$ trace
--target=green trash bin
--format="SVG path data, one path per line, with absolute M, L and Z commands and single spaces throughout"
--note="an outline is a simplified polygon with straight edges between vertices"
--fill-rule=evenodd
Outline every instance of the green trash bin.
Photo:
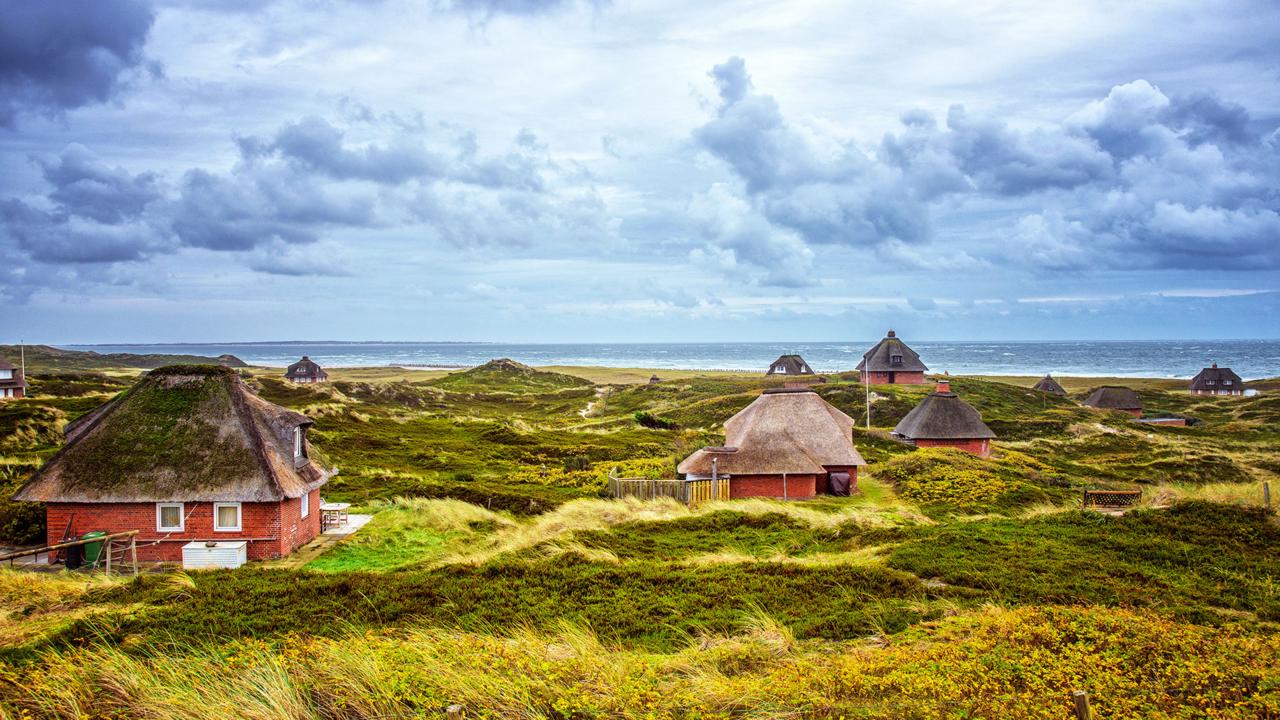
M 102 550 L 104 542 L 100 540 L 101 541 L 89 543 L 83 545 L 83 562 L 87 565 L 92 565 L 96 563 Z M 105 537 L 108 533 L 104 531 L 90 531 L 81 536 L 82 540 Z

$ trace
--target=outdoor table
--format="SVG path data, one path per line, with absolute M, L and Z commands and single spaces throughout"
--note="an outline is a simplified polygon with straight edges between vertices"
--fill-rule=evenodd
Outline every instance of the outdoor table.
M 325 503 L 320 506 L 322 517 L 322 526 L 325 528 L 342 526 L 348 522 L 348 511 L 350 507 L 350 503 Z

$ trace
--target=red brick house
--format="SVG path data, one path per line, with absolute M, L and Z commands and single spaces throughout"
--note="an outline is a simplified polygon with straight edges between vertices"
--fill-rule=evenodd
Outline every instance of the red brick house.
M 27 386 L 22 370 L 0 357 L 0 400 L 7 399 L 21 398 L 25 396 L 25 390 Z
M 327 373 L 316 363 L 307 356 L 303 356 L 299 361 L 288 366 L 284 377 L 291 382 L 309 384 L 327 381 Z
M 717 477 L 729 479 L 731 498 L 760 497 L 800 499 L 822 494 L 846 495 L 856 491 L 858 467 L 867 464 L 852 443 L 853 419 L 828 403 L 809 388 L 776 388 L 767 390 L 747 407 L 725 422 L 726 446 L 702 448 L 681 462 L 677 469 L 691 479 Z
M 892 434 L 919 447 L 951 447 L 963 450 L 984 458 L 990 455 L 990 440 L 996 436 L 983 421 L 978 411 L 951 391 L 948 380 L 940 380 L 936 389 L 906 415 L 893 430 Z
M 885 337 L 866 353 L 856 368 L 860 373 L 862 382 L 874 384 L 923 384 L 925 380 L 924 374 L 928 369 L 920 359 L 919 355 L 898 338 L 894 330 L 890 329 Z
M 1084 406 L 1105 410 L 1115 410 L 1129 414 L 1136 418 L 1141 418 L 1143 409 L 1141 401 L 1136 393 L 1130 388 L 1119 386 L 1103 386 L 1094 390 L 1083 403 Z
M 170 366 L 151 371 L 132 388 L 65 427 L 65 446 L 19 489 L 13 499 L 46 503 L 48 543 L 96 530 L 111 532 L 138 530 L 138 559 L 179 562 L 184 544 L 195 541 L 247 541 L 250 560 L 285 556 L 320 534 L 320 489 L 333 475 L 306 440 L 312 420 L 253 395 L 233 369 L 215 366 Z
M 1215 362 L 1210 367 L 1202 369 L 1192 380 L 1190 384 L 1191 393 L 1197 395 L 1242 395 L 1244 390 L 1244 381 L 1229 368 L 1219 368 Z

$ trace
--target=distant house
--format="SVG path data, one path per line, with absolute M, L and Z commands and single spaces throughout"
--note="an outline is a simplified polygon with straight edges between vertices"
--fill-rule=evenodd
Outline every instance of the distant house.
M 803 358 L 797 354 L 788 354 L 781 356 L 771 364 L 766 373 L 770 375 L 781 374 L 790 376 L 805 375 L 814 375 L 815 373 Z
M 285 378 L 291 382 L 300 383 L 319 383 L 327 380 L 327 373 L 316 363 L 307 356 L 303 356 L 299 361 L 289 366 L 286 371 Z
M 1043 378 L 1034 385 L 1033 389 L 1043 392 L 1059 396 L 1065 396 L 1068 394 L 1061 385 L 1047 373 Z
M 898 338 L 894 330 L 890 329 L 885 337 L 866 353 L 856 368 L 861 374 L 862 382 L 876 384 L 921 384 L 925 382 L 924 374 L 928 369 L 921 361 L 919 355 Z
M 655 374 L 649 378 L 648 385 L 651 386 L 658 385 L 661 381 L 659 377 Z
M 1084 402 L 1084 406 L 1106 410 L 1115 410 L 1128 413 L 1136 418 L 1140 418 L 1142 414 L 1142 404 L 1136 393 L 1130 388 L 1119 386 L 1103 386 L 1094 390 Z
M 867 464 L 852 443 L 853 419 L 828 403 L 810 389 L 769 389 L 725 423 L 725 446 L 700 449 L 681 462 L 677 469 L 691 479 L 710 478 L 713 474 L 730 479 L 730 497 L 808 498 L 823 493 L 846 495 L 856 490 L 858 468 Z
M 1202 369 L 1192 380 L 1190 384 L 1191 393 L 1197 395 L 1243 395 L 1244 387 L 1243 380 L 1229 368 L 1219 368 L 1215 362 L 1208 368 Z
M 920 447 L 950 447 L 960 449 L 984 458 L 990 455 L 990 440 L 996 436 L 983 421 L 978 411 L 951 391 L 948 380 L 940 380 L 935 391 L 929 394 L 898 423 L 891 434 Z
M 22 370 L 0 357 L 0 399 L 24 398 L 27 385 Z
M 314 457 L 306 437 L 313 423 L 308 417 L 265 401 L 248 390 L 234 370 L 221 366 L 177 366 L 162 367 L 147 374 L 133 388 L 66 426 L 66 445 L 17 491 L 14 500 L 46 503 L 48 543 L 92 531 L 120 532 L 137 529 L 139 559 L 171 561 L 181 560 L 183 545 L 194 542 L 246 542 L 249 560 L 285 556 L 320 533 L 319 489 L 335 474 Z

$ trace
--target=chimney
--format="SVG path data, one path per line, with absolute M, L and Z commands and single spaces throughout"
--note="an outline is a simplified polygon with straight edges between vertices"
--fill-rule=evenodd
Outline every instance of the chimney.
M 949 379 L 944 378 L 938 380 L 937 386 L 935 392 L 942 393 L 947 393 L 951 392 L 949 383 Z
M 302 361 L 309 361 L 309 357 L 304 355 L 302 358 Z
M 891 338 L 896 337 L 896 333 L 893 329 L 889 329 L 887 332 L 887 337 Z
M 1212 369 L 1216 369 L 1218 367 L 1216 362 L 1211 363 L 1211 367 Z

